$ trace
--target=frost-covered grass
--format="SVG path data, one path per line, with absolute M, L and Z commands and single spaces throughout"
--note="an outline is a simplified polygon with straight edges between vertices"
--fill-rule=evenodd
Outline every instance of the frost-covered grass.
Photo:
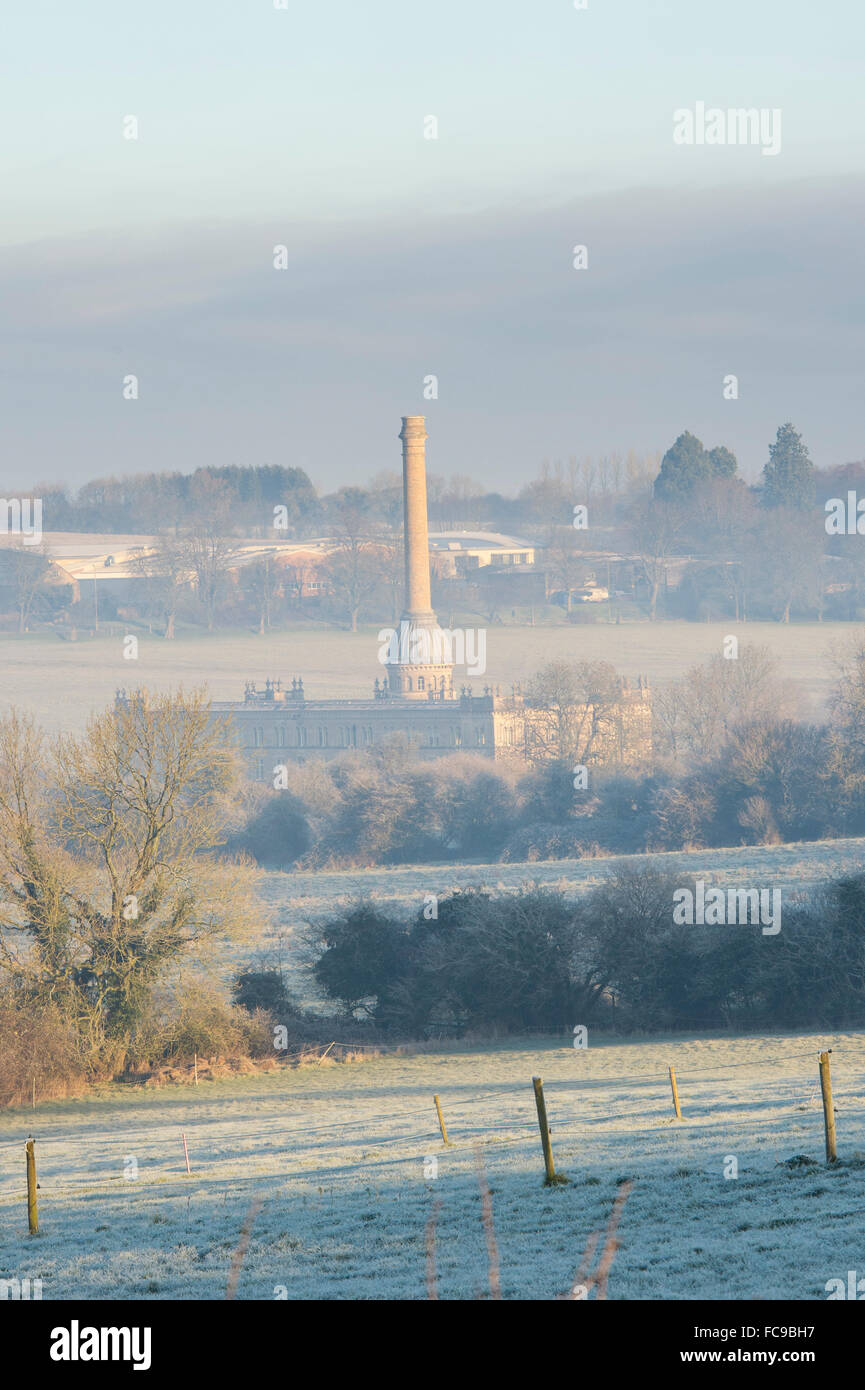
M 466 1299 L 490 1296 L 475 1149 L 480 1144 L 491 1192 L 504 1298 L 548 1299 L 569 1289 L 590 1232 L 604 1226 L 621 1179 L 635 1182 L 622 1216 L 608 1294 L 613 1299 L 821 1299 L 828 1279 L 865 1271 L 865 1032 L 824 1036 L 696 1037 L 624 1042 L 591 1038 L 588 1050 L 576 1051 L 565 1038 L 293 1070 L 155 1091 L 105 1085 L 84 1098 L 0 1115 L 0 1277 L 42 1278 L 44 1299 L 221 1299 L 245 1217 L 256 1197 L 263 1198 L 239 1281 L 239 1298 L 412 1299 L 425 1297 L 425 1230 L 437 1198 L 441 1201 L 435 1232 L 439 1297 Z M 825 1166 L 816 1053 L 831 1045 L 840 1164 Z M 573 1180 L 567 1187 L 545 1189 L 531 1075 L 544 1076 L 555 1161 Z M 40 1184 L 40 1236 L 27 1237 L 23 1143 L 31 1130 L 36 1137 Z M 676 1066 L 685 1120 L 673 1116 L 666 1067 Z M 432 1104 L 438 1092 L 454 1144 L 443 1148 Z M 186 1176 L 180 1130 L 187 1133 L 193 1175 Z M 730 1157 L 738 1162 L 738 1178 L 723 1176 Z M 799 1154 L 817 1162 L 784 1166 Z

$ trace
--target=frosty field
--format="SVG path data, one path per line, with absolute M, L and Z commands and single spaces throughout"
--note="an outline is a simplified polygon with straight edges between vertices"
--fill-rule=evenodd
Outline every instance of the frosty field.
M 0 1115 L 0 1278 L 42 1279 L 44 1299 L 223 1299 L 244 1220 L 254 1218 L 236 1292 L 239 1299 L 426 1299 L 427 1224 L 435 1211 L 436 1294 L 444 1300 L 490 1297 L 487 1251 L 476 1162 L 478 1146 L 492 1194 L 493 1223 L 504 1299 L 551 1299 L 570 1290 L 590 1233 L 604 1228 L 621 1179 L 634 1180 L 621 1219 L 609 1286 L 610 1299 L 826 1299 L 826 1281 L 865 1271 L 865 1031 L 831 1036 L 695 1037 L 626 1042 L 595 1039 L 581 1052 L 566 1037 L 415 1056 L 384 1056 L 361 1063 L 287 1068 L 246 1078 L 154 1090 L 105 1085 L 85 1098 Z M 825 1165 L 816 1053 L 831 1046 L 840 1162 Z M 531 1075 L 543 1075 L 556 1165 L 573 1180 L 566 1186 L 545 1189 Z M 27 1237 L 23 1141 L 35 1135 L 40 1185 L 40 1235 Z M 666 1068 L 677 1069 L 684 1120 L 673 1117 Z M 454 1147 L 442 1146 L 432 1094 L 439 1093 Z M 192 1173 L 185 1175 L 181 1129 L 187 1134 Z
M 634 1183 L 621 1214 L 608 1297 L 618 1300 L 825 1299 L 827 1281 L 865 1273 L 865 1034 L 864 1030 L 835 1035 L 683 1036 L 625 1041 L 590 1035 L 588 1050 L 575 1050 L 568 1036 L 386 1055 L 353 1064 L 282 1065 L 241 1078 L 159 1088 L 104 1084 L 79 1099 L 0 1113 L 0 1280 L 40 1280 L 43 1299 L 223 1299 L 246 1224 L 250 1241 L 238 1274 L 238 1299 L 426 1299 L 431 1293 L 431 1251 L 435 1256 L 434 1292 L 440 1299 L 484 1299 L 492 1295 L 479 1163 L 489 1184 L 503 1298 L 554 1299 L 570 1290 L 592 1233 L 603 1232 L 622 1180 Z M 723 886 L 782 888 L 784 905 L 823 880 L 865 868 L 865 839 L 534 863 L 407 865 L 395 869 L 255 875 L 263 906 L 255 935 L 223 944 L 215 960 L 226 980 L 241 966 L 280 964 L 298 1001 L 316 1003 L 304 935 L 361 893 L 408 917 L 428 896 L 477 885 L 502 893 L 536 882 L 577 897 L 623 864 L 644 863 Z M 77 644 L 2 640 L 2 702 L 24 706 L 50 729 L 80 728 L 89 712 L 110 702 L 116 685 L 208 684 L 217 699 L 240 693 L 246 677 L 302 672 L 310 693 L 363 694 L 377 671 L 372 635 L 308 633 L 142 643 L 139 663 L 123 662 L 119 639 Z M 490 633 L 488 680 L 523 678 L 553 655 L 605 659 L 659 683 L 720 648 L 721 625 L 642 625 L 625 628 L 500 629 Z M 853 628 L 748 626 L 741 637 L 770 644 L 812 708 L 818 708 L 830 687 L 833 652 L 857 639 Z M 831 1047 L 840 1163 L 825 1165 L 816 1054 Z M 570 1183 L 546 1189 L 531 1078 L 543 1075 L 555 1158 Z M 24 1141 L 36 1137 L 41 1233 L 27 1236 Z M 673 1116 L 667 1068 L 676 1070 L 685 1118 Z M 443 1146 L 433 1103 L 439 1094 L 453 1145 Z M 182 1134 L 188 1139 L 191 1173 L 186 1174 Z

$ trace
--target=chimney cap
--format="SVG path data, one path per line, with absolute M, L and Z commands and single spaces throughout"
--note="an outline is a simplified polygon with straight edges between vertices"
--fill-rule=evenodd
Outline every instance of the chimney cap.
M 422 435 L 426 438 L 425 421 L 425 416 L 410 416 L 402 417 L 402 427 L 399 437 L 403 438 L 409 435 L 416 436 Z

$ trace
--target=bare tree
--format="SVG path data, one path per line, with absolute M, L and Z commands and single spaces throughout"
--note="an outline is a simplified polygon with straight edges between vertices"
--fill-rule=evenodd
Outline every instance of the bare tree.
M 689 755 L 701 759 L 717 756 L 731 734 L 751 724 L 788 717 L 795 709 L 790 687 L 778 677 L 776 662 L 766 647 L 743 645 L 737 657 L 712 656 L 705 664 L 692 666 L 681 681 L 656 693 L 653 708 L 658 749 L 678 756 Z
M 175 635 L 175 621 L 180 598 L 184 589 L 188 588 L 193 578 L 188 544 L 173 534 L 167 533 L 153 537 L 152 549 L 143 552 L 134 558 L 132 567 L 144 580 L 148 602 L 163 618 L 165 639 L 172 640 Z
M 579 467 L 579 485 L 575 485 L 575 500 L 583 503 L 590 508 L 596 480 L 596 468 L 594 460 L 589 456 L 585 456 L 581 461 Z
M 400 614 L 404 597 L 405 567 L 403 542 L 399 536 L 380 538 L 377 543 L 380 579 L 389 596 L 392 622 L 396 623 Z
M 587 569 L 583 540 L 585 533 L 575 531 L 573 527 L 566 528 L 559 527 L 551 532 L 547 541 L 544 555 L 548 574 L 555 588 L 565 592 L 567 613 L 571 612 L 573 590 L 586 581 Z
M 639 568 L 647 589 L 650 620 L 655 621 L 661 587 L 665 580 L 669 559 L 674 550 L 683 519 L 681 513 L 669 504 L 649 501 L 638 513 L 634 526 L 634 544 L 639 556 Z
M 573 504 L 570 488 L 563 478 L 550 476 L 549 464 L 542 466 L 542 475 L 522 488 L 519 495 L 521 500 L 527 507 L 534 522 L 547 528 L 559 525 L 573 516 Z
M 355 487 L 341 490 L 334 503 L 336 511 L 338 544 L 321 568 L 327 582 L 331 602 L 340 614 L 348 618 L 350 630 L 356 632 L 360 613 L 364 604 L 374 593 L 381 581 L 381 561 L 375 523 L 369 518 L 369 496 Z
M 185 956 L 199 957 L 207 941 L 230 930 L 233 936 L 252 920 L 247 872 L 213 857 L 221 841 L 224 798 L 230 795 L 240 772 L 230 735 L 211 716 L 202 692 L 151 697 L 140 693 L 93 719 L 82 737 L 66 737 L 51 749 L 30 720 L 14 712 L 0 722 L 0 976 L 13 977 L 20 992 L 57 1005 L 72 1019 L 95 1065 L 118 1064 L 158 980 Z
M 284 563 L 284 581 L 288 596 L 294 602 L 301 603 L 305 596 L 309 587 L 317 581 L 319 572 L 317 564 L 310 559 L 306 559 L 302 557 L 293 557 Z
M 0 550 L 0 584 L 8 585 L 12 592 L 18 619 L 18 632 L 22 635 L 28 631 L 29 621 L 48 591 L 52 576 L 52 564 L 49 553 L 44 541 L 36 545 L 28 545 L 17 538 L 12 544 Z
M 836 660 L 837 683 L 831 699 L 830 750 L 831 770 L 851 796 L 861 796 L 865 786 L 865 642 L 859 641 L 852 651 Z
M 243 587 L 255 605 L 258 613 L 259 631 L 262 635 L 272 627 L 274 605 L 282 590 L 282 574 L 272 555 L 266 553 L 261 559 L 244 567 L 242 573 Z
M 375 549 L 369 542 L 356 537 L 344 539 L 327 560 L 322 568 L 327 581 L 328 590 L 331 601 L 338 612 L 346 617 L 351 631 L 357 631 L 359 616 L 365 602 L 374 594 L 380 583 L 380 563 Z
M 773 614 L 779 622 L 789 623 L 792 609 L 816 612 L 821 617 L 823 607 L 821 558 L 825 536 L 820 519 L 792 508 L 777 507 L 765 521 L 762 542 L 754 554 L 754 564 L 761 589 L 771 605 Z
M 208 630 L 212 631 L 215 626 L 217 603 L 223 588 L 230 562 L 236 548 L 230 538 L 232 494 L 224 483 L 207 475 L 203 475 L 194 482 L 195 522 L 185 538 L 185 548 L 189 564 L 194 573 L 199 600 L 203 608 Z
M 527 683 L 526 700 L 532 707 L 532 716 L 527 722 L 527 747 L 529 756 L 538 761 L 561 761 L 572 765 L 586 762 L 595 750 L 597 744 L 615 726 L 622 687 L 621 681 L 610 663 L 572 663 L 557 661 L 547 665 Z
M 632 450 L 626 455 L 625 466 L 626 485 L 629 495 L 642 497 L 646 501 L 651 495 L 652 485 L 660 467 L 660 457 L 658 453 L 645 456 L 639 456 Z

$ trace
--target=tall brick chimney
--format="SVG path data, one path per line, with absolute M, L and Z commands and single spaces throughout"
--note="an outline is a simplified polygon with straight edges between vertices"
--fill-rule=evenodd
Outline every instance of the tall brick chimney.
M 403 417 L 400 436 L 403 446 L 404 541 L 405 551 L 405 619 L 423 624 L 435 622 L 431 607 L 425 452 L 426 433 L 424 416 Z
M 399 653 L 397 659 L 388 663 L 388 686 L 391 694 L 415 700 L 453 698 L 453 668 L 449 645 L 444 641 L 431 606 L 431 596 L 425 458 L 426 429 L 424 416 L 402 417 L 403 473 L 405 572 L 405 604 L 399 628 Z

